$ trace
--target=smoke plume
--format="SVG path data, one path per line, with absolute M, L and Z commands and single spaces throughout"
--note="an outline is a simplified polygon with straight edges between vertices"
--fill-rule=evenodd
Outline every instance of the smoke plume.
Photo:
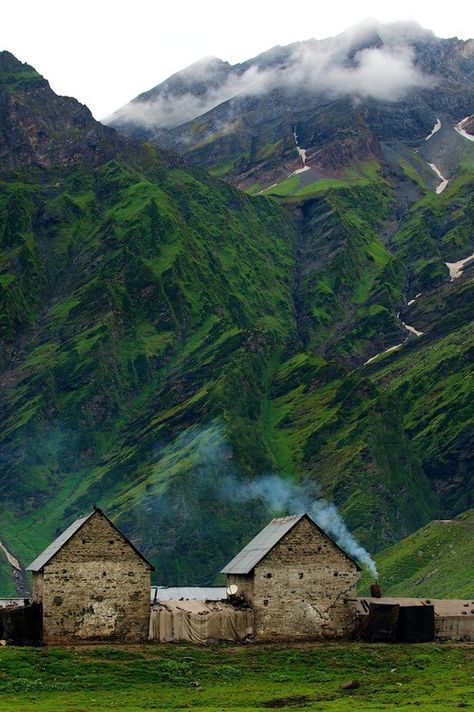
M 276 515 L 308 513 L 317 524 L 350 556 L 368 569 L 373 577 L 377 580 L 378 574 L 375 563 L 368 552 L 355 538 L 349 530 L 337 508 L 334 504 L 317 495 L 317 489 L 314 483 L 296 483 L 277 474 L 270 474 L 259 477 L 248 483 L 244 483 L 229 474 L 222 484 L 223 491 L 227 497 L 231 496 L 241 501 L 248 501 L 256 499 L 263 500 L 269 512 Z
M 190 428 L 173 441 L 171 453 L 165 448 L 156 467 L 163 478 L 168 460 L 175 469 L 178 459 L 192 464 L 186 475 L 187 483 L 180 477 L 179 492 L 181 497 L 184 489 L 188 494 L 186 503 L 178 515 L 175 501 L 171 501 L 166 491 L 157 500 L 153 495 L 146 504 L 154 514 L 154 522 L 164 521 L 172 513 L 171 520 L 182 522 L 186 515 L 193 523 L 194 530 L 206 530 L 209 526 L 209 507 L 220 513 L 222 517 L 241 517 L 242 525 L 245 526 L 244 510 L 256 526 L 269 522 L 267 518 L 307 512 L 321 528 L 330 535 L 344 551 L 368 569 L 374 578 L 378 577 L 375 564 L 369 554 L 349 531 L 340 513 L 335 505 L 318 496 L 318 486 L 308 480 L 299 483 L 278 474 L 262 474 L 252 479 L 242 478 L 233 459 L 232 448 L 219 422 L 215 420 L 206 427 L 196 426 Z M 173 499 L 177 496 L 176 490 Z

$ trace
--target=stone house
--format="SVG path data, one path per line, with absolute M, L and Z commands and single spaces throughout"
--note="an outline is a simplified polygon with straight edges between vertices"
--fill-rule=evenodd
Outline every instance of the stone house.
M 232 593 L 245 599 L 254 610 L 255 620 L 255 636 L 257 640 L 329 638 L 346 637 L 353 632 L 355 625 L 355 611 L 353 601 L 360 572 L 359 566 L 306 514 L 273 519 L 221 572 L 227 574 L 227 583 Z
M 100 509 L 96 508 L 92 513 L 78 519 L 67 529 L 41 554 L 27 567 L 33 574 L 33 601 L 42 604 L 43 626 L 43 640 L 47 643 L 74 643 L 100 641 L 139 642 L 147 640 L 149 628 L 151 571 L 153 567 Z

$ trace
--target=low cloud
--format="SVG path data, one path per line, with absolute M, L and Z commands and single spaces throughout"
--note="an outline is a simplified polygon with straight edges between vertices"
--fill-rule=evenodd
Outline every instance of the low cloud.
M 131 122 L 153 130 L 181 125 L 207 112 L 232 98 L 264 94 L 278 88 L 323 94 L 335 97 L 349 95 L 355 98 L 369 98 L 385 101 L 397 101 L 403 98 L 412 88 L 429 85 L 430 79 L 414 65 L 414 55 L 410 43 L 416 36 L 415 28 L 410 25 L 410 34 L 405 26 L 380 32 L 384 39 L 374 46 L 353 51 L 355 41 L 359 44 L 365 28 L 349 32 L 331 40 L 319 42 L 310 41 L 297 45 L 285 63 L 270 69 L 254 65 L 242 72 L 216 60 L 204 59 L 183 72 L 183 80 L 191 86 L 197 81 L 199 89 L 182 93 L 165 90 L 152 100 L 135 100 L 118 111 L 110 120 L 118 122 Z M 202 85 L 206 81 L 212 82 L 212 86 Z M 227 71 L 221 71 L 225 65 Z
M 412 50 L 405 48 L 370 48 L 361 50 L 355 55 L 353 63 L 349 64 L 322 51 L 311 51 L 303 47 L 294 58 L 292 64 L 285 73 L 285 82 L 287 86 L 320 92 L 326 92 L 335 96 L 351 95 L 360 98 L 371 98 L 386 101 L 399 101 L 410 89 L 427 84 L 427 78 L 414 66 Z
M 261 71 L 256 67 L 251 67 L 242 74 L 235 73 L 228 76 L 218 87 L 211 87 L 201 94 L 189 92 L 182 94 L 168 92 L 158 95 L 155 99 L 135 100 L 119 109 L 108 121 L 129 122 L 139 124 L 147 129 L 169 128 L 183 124 L 209 111 L 224 102 L 236 96 L 256 95 L 266 92 L 275 82 L 272 78 L 273 72 Z M 191 83 L 193 74 L 187 69 L 186 77 Z

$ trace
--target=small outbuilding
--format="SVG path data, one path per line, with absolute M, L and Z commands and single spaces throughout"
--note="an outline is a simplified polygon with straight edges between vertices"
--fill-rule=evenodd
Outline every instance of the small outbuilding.
M 394 611 L 391 640 L 412 641 L 425 640 L 419 635 L 418 620 L 423 621 L 423 612 L 432 608 L 434 617 L 432 638 L 443 640 L 474 642 L 474 600 L 452 599 L 436 599 L 401 597 L 385 597 L 381 598 L 359 597 L 355 601 L 358 629 L 362 636 L 368 629 L 372 610 L 375 605 L 383 616 L 384 608 L 390 616 L 390 611 Z
M 151 571 L 153 567 L 129 540 L 100 509 L 96 508 L 93 512 L 76 520 L 41 554 L 27 567 L 33 574 L 33 601 L 42 605 L 43 625 L 43 640 L 47 643 L 74 643 L 100 641 L 137 642 L 147 641 L 149 631 Z
M 257 640 L 331 638 L 347 637 L 352 634 L 355 626 L 355 611 L 353 601 L 360 572 L 358 564 L 344 551 L 306 514 L 273 519 L 221 572 L 227 575 L 228 589 L 232 594 L 245 600 L 254 612 L 254 635 Z

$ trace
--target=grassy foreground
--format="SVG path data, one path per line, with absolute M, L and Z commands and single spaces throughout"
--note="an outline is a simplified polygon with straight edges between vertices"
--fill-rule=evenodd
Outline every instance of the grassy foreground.
M 217 644 L 203 648 L 188 646 L 85 647 L 81 648 L 36 649 L 0 648 L 0 709 L 4 712 L 88 712 L 92 710 L 113 710 L 186 709 L 216 711 L 286 708 L 293 710 L 385 710 L 416 709 L 421 711 L 446 710 L 472 706 L 474 698 L 474 645 L 379 645 L 330 643 L 281 646 L 232 647 Z M 343 685 L 354 680 L 361 684 L 355 689 L 342 689 Z

